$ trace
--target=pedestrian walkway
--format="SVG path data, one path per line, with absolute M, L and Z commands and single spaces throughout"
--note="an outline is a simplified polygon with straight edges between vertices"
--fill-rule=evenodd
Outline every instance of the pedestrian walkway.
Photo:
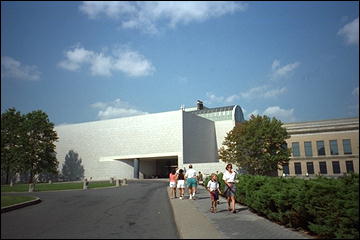
M 236 214 L 232 213 L 227 210 L 226 198 L 220 197 L 220 203 L 215 214 L 210 212 L 210 197 L 208 192 L 203 186 L 199 186 L 197 192 L 195 200 L 191 200 L 186 196 L 184 200 L 176 199 L 169 199 L 173 207 L 175 219 L 181 238 L 210 238 L 243 239 L 308 239 L 312 237 L 302 232 L 296 231 L 277 224 L 257 215 L 249 210 L 246 206 L 236 203 Z M 199 236 L 191 235 L 191 230 L 197 232 Z M 208 231 L 200 236 L 200 232 L 204 231 Z M 191 214 L 192 218 L 188 217 L 188 214 Z M 182 236 L 181 231 L 182 232 L 186 233 Z M 197 220 L 192 221 L 193 217 Z M 214 230 L 218 231 L 216 234 Z

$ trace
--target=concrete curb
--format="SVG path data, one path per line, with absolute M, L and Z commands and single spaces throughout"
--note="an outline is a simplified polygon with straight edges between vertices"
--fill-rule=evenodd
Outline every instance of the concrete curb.
M 215 226 L 208 220 L 208 218 L 198 211 L 192 201 L 194 200 L 185 199 L 181 200 L 179 198 L 175 199 L 171 199 L 170 196 L 171 193 L 169 187 L 167 189 L 170 202 L 172 208 L 175 221 L 179 236 L 182 239 L 224 239 L 225 236 L 217 230 Z
M 8 206 L 1 208 L 1 213 L 3 213 L 14 210 L 28 206 L 37 204 L 41 202 L 41 199 L 37 197 L 36 198 L 36 199 L 28 201 L 21 203 Z

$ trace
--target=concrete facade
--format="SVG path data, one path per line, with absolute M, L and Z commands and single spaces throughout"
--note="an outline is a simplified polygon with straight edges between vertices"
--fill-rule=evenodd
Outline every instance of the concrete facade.
M 65 160 L 65 156 L 71 149 L 78 153 L 85 170 L 85 177 L 91 177 L 95 180 L 107 179 L 111 177 L 120 178 L 133 178 L 134 159 L 138 158 L 140 161 L 140 177 L 150 174 L 154 171 L 154 164 L 150 164 L 157 158 L 179 158 L 182 162 L 182 111 L 174 111 L 170 112 L 152 114 L 107 120 L 84 123 L 59 126 L 55 127 L 59 140 L 56 145 L 57 158 L 61 166 Z
M 223 168 L 226 164 L 219 161 L 217 151 L 226 135 L 235 125 L 235 110 L 239 113 L 239 106 L 230 106 L 229 120 L 213 121 L 197 115 L 194 111 L 181 110 L 122 118 L 75 124 L 56 126 L 55 130 L 58 134 L 59 140 L 56 144 L 56 150 L 60 169 L 64 162 L 66 154 L 71 150 L 77 152 L 82 160 L 82 164 L 85 170 L 84 177 L 99 180 L 114 178 L 151 178 L 169 170 L 171 165 L 186 168 L 188 164 L 192 163 L 197 171 L 210 171 L 209 164 Z M 134 172 L 134 168 L 139 170 L 138 174 Z

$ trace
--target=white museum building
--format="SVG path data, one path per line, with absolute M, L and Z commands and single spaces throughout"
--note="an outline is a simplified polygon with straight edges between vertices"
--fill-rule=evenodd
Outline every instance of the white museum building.
M 186 168 L 191 164 L 195 170 L 205 173 L 219 172 L 224 171 L 226 163 L 218 159 L 218 150 L 221 146 L 227 133 L 234 128 L 236 122 L 245 121 L 241 107 L 236 105 L 214 108 L 206 108 L 199 100 L 196 108 L 180 108 L 180 110 L 106 120 L 55 126 L 59 139 L 56 143 L 57 158 L 61 167 L 64 162 L 66 154 L 71 150 L 77 152 L 85 170 L 84 177 L 96 180 L 102 180 L 112 178 L 151 178 L 155 177 L 166 178 L 173 167 Z

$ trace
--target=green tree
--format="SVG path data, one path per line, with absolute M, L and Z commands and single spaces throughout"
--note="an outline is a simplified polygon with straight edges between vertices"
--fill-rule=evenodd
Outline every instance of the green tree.
M 39 110 L 28 113 L 24 116 L 25 120 L 22 129 L 23 136 L 22 139 L 23 143 L 22 144 L 25 152 L 23 158 L 21 162 L 21 168 L 23 172 L 29 172 L 29 183 L 34 183 L 34 177 L 39 174 L 44 172 L 57 174 L 58 162 L 56 158 L 55 147 L 55 142 L 58 138 L 57 134 L 54 130 L 54 124 L 50 122 L 48 117 L 46 113 L 40 110 Z
M 288 163 L 290 155 L 290 151 L 286 145 L 286 139 L 290 137 L 286 130 L 282 125 L 281 121 L 274 118 L 271 119 L 267 116 L 252 115 L 250 120 L 244 122 L 236 125 L 226 136 L 222 146 L 219 150 L 219 158 L 225 162 L 232 163 L 246 170 L 249 174 L 256 175 L 276 176 L 280 165 Z
M 50 180 L 53 182 L 55 182 L 59 180 L 59 176 L 60 174 L 61 173 L 57 172 L 56 173 L 52 171 L 53 172 L 48 172 L 47 171 L 40 173 L 38 176 L 38 181 L 41 182 L 48 182 Z
M 81 166 L 82 161 L 80 157 L 79 159 L 79 154 L 72 150 L 71 149 L 65 157 L 65 161 L 62 167 L 62 177 L 63 177 L 65 181 L 74 181 L 81 180 L 84 176 L 84 169 L 82 165 Z
M 24 119 L 20 112 L 19 112 L 14 108 L 9 108 L 7 111 L 1 114 L 1 171 L 5 176 L 5 183 L 9 185 L 9 181 L 19 169 L 19 164 L 21 160 L 22 153 L 21 136 L 22 125 L 24 121 Z

